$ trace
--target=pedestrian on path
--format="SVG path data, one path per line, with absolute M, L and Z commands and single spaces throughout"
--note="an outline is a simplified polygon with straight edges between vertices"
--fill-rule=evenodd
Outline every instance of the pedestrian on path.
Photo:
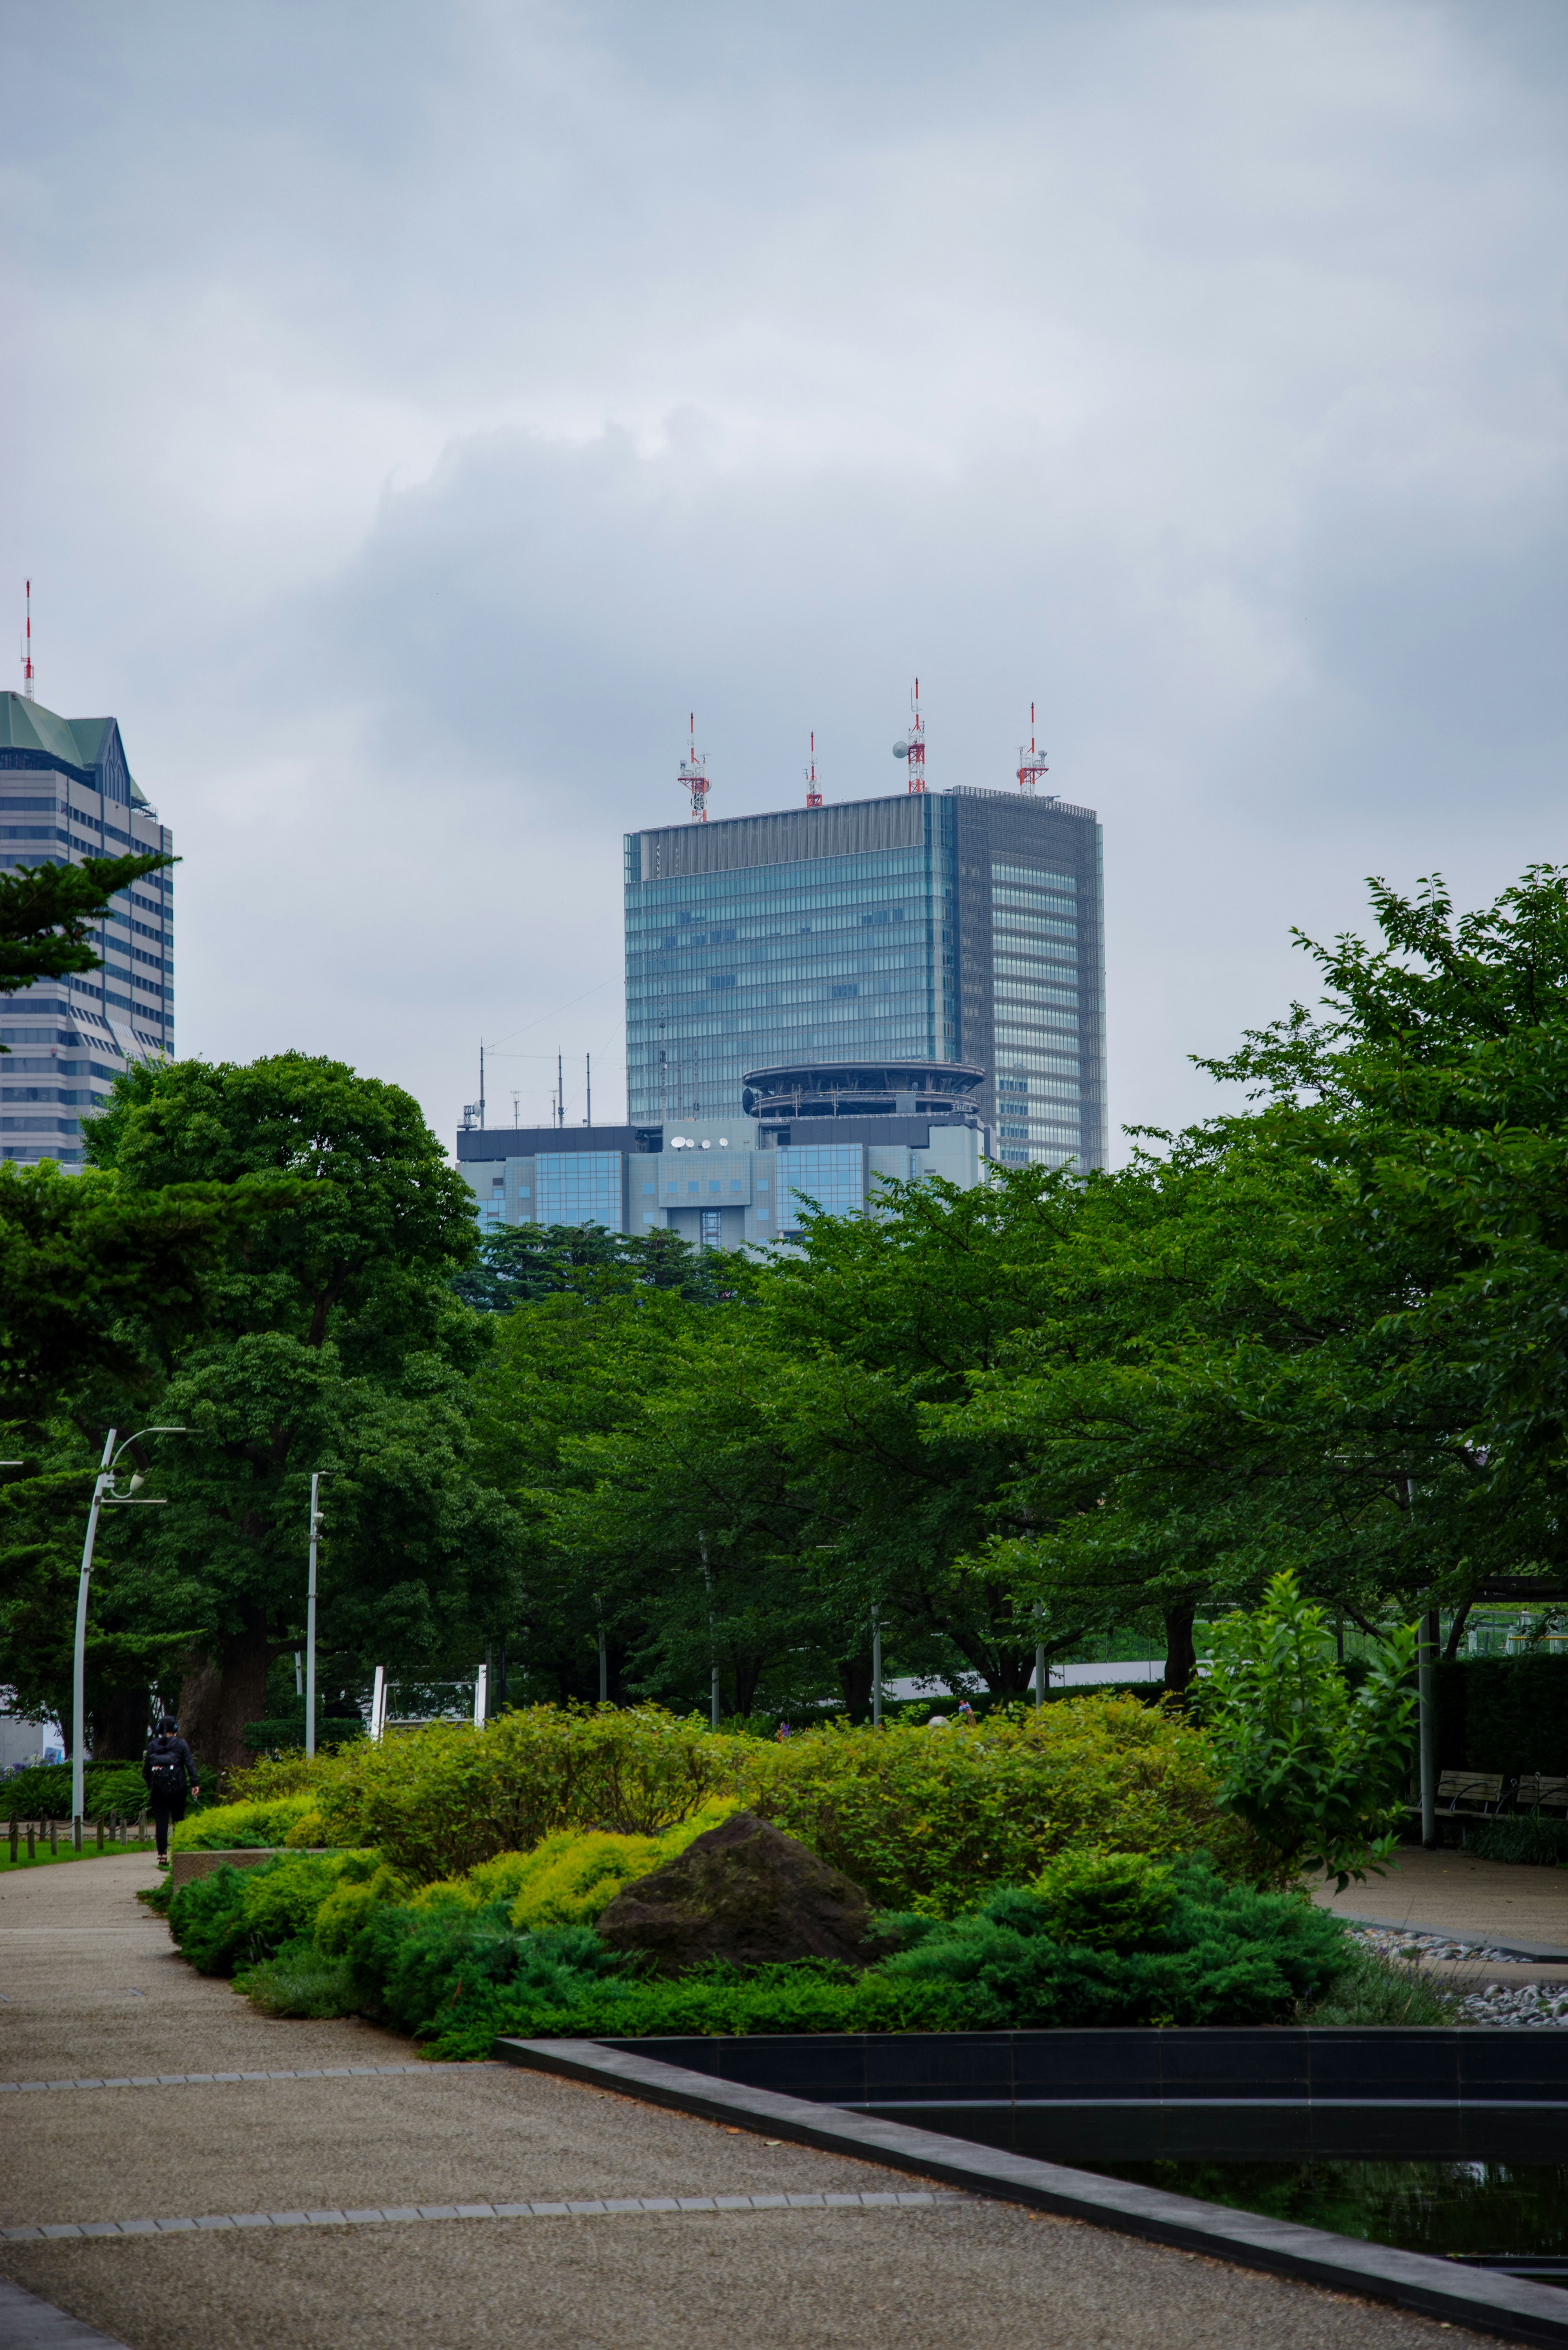
M 199 1798 L 200 1790 L 194 1760 L 174 1718 L 164 1715 L 148 1746 L 143 1763 L 143 1777 L 150 1790 L 155 1829 L 159 1867 L 168 1867 L 168 1845 L 171 1822 L 181 1822 L 185 1813 L 187 1789 Z

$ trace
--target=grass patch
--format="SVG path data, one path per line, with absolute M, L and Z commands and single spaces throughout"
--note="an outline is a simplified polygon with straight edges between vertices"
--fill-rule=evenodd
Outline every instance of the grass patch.
M 151 1856 L 154 1851 L 151 1842 L 144 1847 L 133 1843 L 107 1845 L 100 1853 L 95 1842 L 78 1852 L 67 1841 L 62 1841 L 58 1850 L 51 1853 L 46 1841 L 41 1842 L 31 1860 L 27 1856 L 24 1840 L 20 1843 L 17 1861 L 12 1863 L 8 1840 L 0 1841 L 0 1875 L 78 1861 L 143 1853 Z
M 1413 1963 L 1386 1959 L 1361 1946 L 1322 2001 L 1301 2007 L 1297 2021 L 1310 2026 L 1410 2027 L 1451 2025 L 1457 2022 L 1462 1993 L 1448 1985 L 1436 1983 Z
M 1528 1816 L 1501 1817 L 1465 1830 L 1465 1849 L 1479 1857 L 1503 1862 L 1550 1866 L 1568 1862 L 1568 1822 Z

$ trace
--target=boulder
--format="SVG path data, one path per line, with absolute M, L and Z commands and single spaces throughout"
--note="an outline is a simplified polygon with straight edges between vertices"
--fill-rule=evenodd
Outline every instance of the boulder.
M 747 1966 L 816 1956 L 862 1966 L 880 1952 L 871 1930 L 871 1905 L 860 1887 L 815 1856 L 804 1845 L 745 1810 L 697 1838 L 675 1859 L 651 1875 L 623 1887 L 598 1919 L 596 1931 L 617 1950 L 649 1952 L 660 1974 L 672 1974 L 712 1958 Z

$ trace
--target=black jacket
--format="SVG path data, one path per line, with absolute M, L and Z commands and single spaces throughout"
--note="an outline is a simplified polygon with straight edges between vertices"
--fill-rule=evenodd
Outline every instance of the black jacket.
M 160 1734 L 151 1741 L 142 1765 L 143 1779 L 151 1787 L 151 1763 L 154 1754 L 161 1760 L 172 1756 L 178 1766 L 177 1788 L 182 1793 L 187 1786 L 197 1784 L 197 1773 L 191 1750 L 182 1737 Z

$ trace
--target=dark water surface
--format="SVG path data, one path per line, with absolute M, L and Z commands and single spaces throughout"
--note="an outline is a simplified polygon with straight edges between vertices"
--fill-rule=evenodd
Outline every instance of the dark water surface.
M 1117 2178 L 1409 2251 L 1499 2267 L 1549 2282 L 1568 2284 L 1568 2164 L 1375 2159 L 1323 2161 L 1213 2160 L 1097 2163 L 1079 2166 Z

